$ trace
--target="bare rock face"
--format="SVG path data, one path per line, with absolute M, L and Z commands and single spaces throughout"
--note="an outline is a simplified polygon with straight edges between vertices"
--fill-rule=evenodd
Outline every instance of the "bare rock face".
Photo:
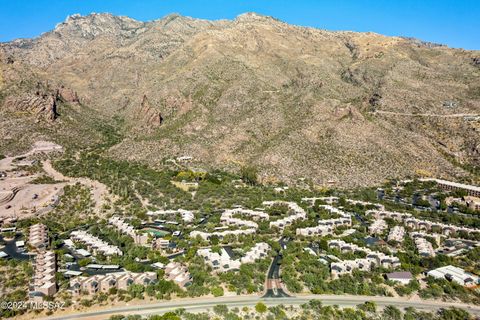
M 478 128 L 475 121 L 469 121 L 451 114 L 478 114 L 480 107 L 480 59 L 478 52 L 454 49 L 420 41 L 371 33 L 335 32 L 289 25 L 270 17 L 249 13 L 232 20 L 211 21 L 171 15 L 158 20 L 143 22 L 108 14 L 74 15 L 51 31 L 35 39 L 24 39 L 0 44 L 0 106 L 6 100 L 9 110 L 37 113 L 48 119 L 55 119 L 57 105 L 81 102 L 92 118 L 117 116 L 125 118 L 126 139 L 110 149 L 111 156 L 138 160 L 155 165 L 159 165 L 159 155 L 194 154 L 202 164 L 229 168 L 230 163 L 242 162 L 255 165 L 266 174 L 284 178 L 312 177 L 315 182 L 334 180 L 343 186 L 370 185 L 383 182 L 385 178 L 409 177 L 419 168 L 447 178 L 452 176 L 453 166 L 443 152 L 454 155 L 458 163 L 479 166 Z M 65 119 L 74 119 L 81 127 L 84 123 L 76 109 L 65 108 Z M 32 79 L 55 84 L 42 85 L 39 94 Z M 446 108 L 443 101 L 458 101 L 458 106 Z M 444 146 L 444 152 L 438 150 L 438 145 Z
M 51 94 L 43 93 L 38 91 L 32 94 L 25 94 L 18 96 L 13 96 L 7 97 L 4 103 L 4 108 L 5 108 L 12 112 L 25 112 L 33 114 L 40 120 L 41 119 L 49 121 L 54 121 L 58 116 L 57 109 L 57 105 L 58 95 L 50 93 Z
M 73 89 L 66 88 L 66 87 L 62 85 L 58 90 L 58 94 L 61 99 L 66 102 L 73 103 L 80 103 L 77 92 L 72 90 Z
M 137 115 L 137 119 L 141 120 L 143 125 L 145 125 L 149 127 L 157 127 L 161 125 L 163 121 L 163 118 L 159 110 L 152 106 L 148 99 L 146 95 L 144 95 Z

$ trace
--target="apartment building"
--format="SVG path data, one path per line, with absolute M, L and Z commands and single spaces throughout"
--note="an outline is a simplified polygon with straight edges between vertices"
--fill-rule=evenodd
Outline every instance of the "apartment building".
M 29 229 L 29 234 L 28 243 L 34 248 L 38 250 L 42 249 L 47 247 L 49 242 L 48 236 L 48 232 L 47 227 L 43 224 L 34 224 L 36 225 L 32 225 Z
M 109 223 L 114 226 L 121 232 L 128 235 L 133 238 L 135 243 L 144 246 L 149 244 L 149 237 L 147 233 L 141 233 L 139 232 L 132 226 L 119 217 L 112 217 L 109 219 Z
M 240 259 L 234 259 L 230 254 L 225 248 L 221 248 L 220 253 L 214 252 L 209 248 L 203 249 L 199 249 L 197 252 L 198 255 L 204 258 L 205 262 L 216 272 L 224 272 L 232 270 L 238 270 L 242 264 L 249 263 L 254 263 L 255 261 L 266 257 L 271 247 L 266 243 L 262 243 L 258 243 L 251 249 Z
M 256 233 L 256 229 L 241 229 L 237 230 L 231 230 L 219 231 L 210 233 L 199 231 L 194 231 L 190 232 L 190 238 L 195 238 L 198 236 L 205 240 L 209 240 L 212 236 L 218 237 L 219 239 L 223 239 L 225 236 L 232 235 L 236 236 L 254 234 Z
M 351 215 L 337 208 L 333 207 L 329 205 L 323 205 L 318 206 L 335 214 L 340 215 L 340 218 L 336 218 L 320 220 L 318 222 L 318 226 L 314 227 L 301 228 L 297 228 L 296 233 L 297 235 L 306 236 L 322 236 L 332 234 L 337 227 L 342 226 L 346 226 L 350 227 L 352 224 Z M 308 199 L 307 197 L 303 199 Z
M 420 255 L 424 257 L 433 257 L 435 256 L 435 252 L 431 243 L 423 237 L 418 233 L 412 233 L 411 235 L 415 243 L 417 250 L 419 254 Z
M 88 250 L 92 251 L 95 254 L 102 254 L 106 256 L 119 255 L 123 255 L 123 253 L 117 246 L 111 245 L 104 241 L 96 237 L 85 231 L 81 230 L 72 231 L 70 235 L 70 239 L 75 242 L 79 242 L 87 246 Z
M 298 220 L 305 220 L 307 215 L 304 209 L 300 207 L 297 203 L 293 202 L 288 202 L 277 200 L 275 201 L 267 201 L 263 202 L 263 205 L 268 206 L 272 206 L 278 204 L 287 205 L 291 214 L 288 216 L 278 220 L 270 222 L 270 228 L 275 227 L 282 229 L 292 224 Z
M 387 241 L 392 241 L 399 242 L 399 243 L 403 242 L 405 234 L 405 228 L 402 226 L 394 226 L 390 231 L 387 239 L 389 240 Z
M 179 214 L 185 223 L 189 223 L 193 221 L 194 219 L 194 213 L 191 211 L 182 209 L 178 209 L 176 210 L 163 210 L 151 211 L 147 212 L 147 215 L 151 216 L 166 215 L 168 216 L 175 215 Z
M 107 293 L 112 288 L 126 290 L 131 284 L 147 285 L 156 282 L 157 278 L 157 274 L 153 272 L 135 273 L 129 272 L 117 272 L 113 273 L 109 273 L 104 275 L 96 275 L 88 277 L 77 277 L 70 280 L 70 289 L 74 295 L 78 295 L 82 294 L 93 295 L 100 292 Z
M 179 287 L 184 288 L 189 286 L 192 282 L 192 277 L 189 272 L 186 266 L 183 265 L 177 262 L 169 262 L 165 267 L 165 275 L 167 279 L 172 281 L 176 283 Z
M 35 293 L 39 293 L 44 296 L 53 296 L 57 292 L 56 277 L 56 254 L 52 251 L 41 250 L 36 256 L 34 262 L 34 271 L 33 282 L 30 288 L 30 295 L 35 297 Z
M 369 227 L 369 233 L 375 235 L 383 234 L 386 229 L 388 229 L 388 226 L 384 219 L 377 219 L 379 220 L 375 220 Z
M 368 210 L 365 214 L 374 216 L 376 219 L 391 218 L 397 221 L 403 221 L 405 226 L 416 230 L 430 230 L 433 228 L 438 228 L 443 234 L 447 236 L 460 231 L 470 233 L 480 233 L 480 229 L 471 228 L 431 221 L 418 219 L 407 213 L 392 212 L 388 211 L 372 210 Z
M 480 197 L 480 188 L 479 186 L 469 185 L 440 179 L 436 179 L 427 178 L 423 179 L 418 179 L 421 181 L 432 181 L 436 182 L 439 187 L 444 190 L 449 191 L 462 190 L 466 191 L 469 196 L 478 197 Z
M 350 243 L 347 243 L 342 240 L 330 240 L 327 245 L 331 248 L 336 248 L 344 252 L 349 252 L 360 251 L 366 253 L 366 258 L 362 259 L 339 261 L 331 264 L 331 273 L 334 278 L 340 275 L 350 273 L 356 269 L 366 271 L 370 270 L 372 265 L 395 269 L 401 265 L 400 261 L 398 257 L 387 255 L 381 252 L 376 251 Z

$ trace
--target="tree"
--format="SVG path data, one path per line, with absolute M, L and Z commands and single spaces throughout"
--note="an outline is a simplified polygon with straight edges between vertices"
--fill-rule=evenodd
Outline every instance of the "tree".
M 225 305 L 215 305 L 213 308 L 214 313 L 220 316 L 225 316 L 228 312 L 228 307 Z
M 357 306 L 360 310 L 362 310 L 366 312 L 375 313 L 376 311 L 376 303 L 371 301 L 366 301 L 366 302 Z
M 383 311 L 383 317 L 384 319 L 393 320 L 402 320 L 402 314 L 400 310 L 396 307 L 391 305 L 388 306 L 387 305 Z
M 213 297 L 219 297 L 224 295 L 224 291 L 222 287 L 214 287 L 211 289 L 211 293 L 215 296 Z
M 464 320 L 472 319 L 472 318 L 468 312 L 464 310 L 452 307 L 453 308 L 443 309 L 439 312 L 441 320 Z
M 258 184 L 258 182 L 257 178 L 258 172 L 256 168 L 252 166 L 243 166 L 240 171 L 241 179 L 246 183 L 250 185 L 254 185 Z
M 264 313 L 267 311 L 267 306 L 262 302 L 258 302 L 255 306 L 255 310 L 259 313 L 263 314 Z

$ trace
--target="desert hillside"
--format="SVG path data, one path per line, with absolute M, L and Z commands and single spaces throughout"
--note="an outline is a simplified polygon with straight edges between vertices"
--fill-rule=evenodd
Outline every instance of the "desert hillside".
M 161 166 L 166 158 L 186 155 L 193 156 L 197 167 L 237 170 L 240 165 L 249 164 L 258 167 L 265 180 L 276 179 L 294 181 L 299 178 L 308 178 L 319 184 L 334 183 L 338 186 L 374 185 L 390 178 L 402 178 L 420 174 L 448 178 L 475 180 L 480 162 L 480 52 L 455 49 L 411 39 L 384 36 L 372 33 L 335 32 L 289 25 L 273 18 L 247 12 L 234 20 L 209 21 L 174 15 L 150 22 L 141 22 L 108 14 L 75 15 L 38 38 L 17 40 L 0 45 L 0 153 L 7 153 L 40 137 L 48 137 L 73 148 L 100 142 L 99 133 L 107 126 L 117 131 L 122 138 L 108 150 L 108 156 Z

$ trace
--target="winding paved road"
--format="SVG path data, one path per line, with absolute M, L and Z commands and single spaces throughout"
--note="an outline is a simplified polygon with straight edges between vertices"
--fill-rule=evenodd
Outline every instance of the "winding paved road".
M 274 298 L 263 298 L 256 296 L 238 296 L 211 298 L 201 298 L 179 299 L 168 301 L 142 304 L 118 307 L 110 307 L 102 310 L 81 312 L 69 314 L 65 313 L 61 315 L 45 318 L 44 319 L 56 320 L 65 319 L 108 319 L 111 315 L 118 314 L 128 315 L 131 314 L 143 315 L 160 314 L 182 308 L 189 312 L 203 312 L 213 308 L 215 305 L 224 304 L 230 307 L 254 307 L 258 302 L 262 301 L 268 306 L 278 305 L 280 304 L 297 306 L 308 302 L 313 299 L 321 300 L 324 305 L 337 305 L 341 307 L 353 307 L 366 301 L 374 301 L 380 309 L 388 305 L 393 305 L 399 308 L 413 307 L 419 310 L 426 311 L 435 311 L 442 308 L 447 308 L 453 306 L 464 309 L 475 315 L 480 316 L 480 306 L 469 305 L 456 303 L 448 303 L 440 301 L 410 300 L 403 298 L 394 297 L 389 297 L 334 295 L 301 295 L 296 297 Z

